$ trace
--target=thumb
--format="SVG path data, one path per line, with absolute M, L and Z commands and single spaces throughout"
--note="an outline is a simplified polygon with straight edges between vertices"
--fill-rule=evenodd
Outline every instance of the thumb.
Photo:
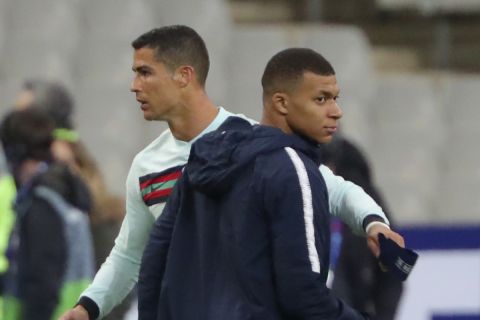
M 367 240 L 367 244 L 370 250 L 376 258 L 378 258 L 380 254 L 380 248 L 379 244 L 378 239 L 377 237 L 369 236 Z

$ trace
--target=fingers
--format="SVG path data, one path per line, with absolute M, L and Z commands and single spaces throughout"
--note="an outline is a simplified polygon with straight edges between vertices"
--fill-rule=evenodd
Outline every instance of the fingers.
M 390 239 L 399 245 L 400 247 L 405 248 L 405 242 L 403 237 L 399 234 L 391 230 L 389 230 L 389 232 L 385 234 L 386 233 L 384 233 L 386 237 Z
M 378 257 L 380 254 L 380 246 L 379 248 L 378 238 L 372 237 L 368 237 L 367 240 L 367 244 L 370 250 L 374 256 L 378 258 Z
M 372 226 L 369 231 L 367 237 L 367 244 L 370 250 L 374 256 L 378 258 L 380 254 L 380 249 L 378 235 L 381 233 L 385 235 L 385 237 L 390 239 L 399 245 L 400 247 L 405 248 L 405 243 L 404 239 L 401 235 L 394 231 L 393 231 L 386 226 L 381 224 L 379 224 Z
M 86 310 L 82 307 L 80 306 L 76 306 L 75 308 L 68 311 L 61 316 L 58 320 L 89 320 L 88 314 Z

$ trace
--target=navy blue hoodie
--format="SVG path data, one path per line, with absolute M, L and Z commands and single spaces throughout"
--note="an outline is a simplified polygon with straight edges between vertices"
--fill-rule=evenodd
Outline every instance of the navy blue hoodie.
M 324 181 L 318 169 L 318 149 L 315 144 L 295 135 L 286 135 L 276 128 L 263 126 L 252 126 L 243 119 L 231 117 L 217 130 L 206 135 L 193 144 L 189 160 L 179 181 L 162 214 L 155 224 L 143 257 L 139 281 L 139 320 L 226 320 L 315 319 L 365 319 L 361 315 L 333 296 L 325 285 L 329 263 L 329 220 L 328 197 Z

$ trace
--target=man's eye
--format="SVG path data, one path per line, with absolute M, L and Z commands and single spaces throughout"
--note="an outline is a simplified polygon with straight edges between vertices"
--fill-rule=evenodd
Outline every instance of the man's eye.
M 320 103 L 324 103 L 326 100 L 326 98 L 324 97 L 318 97 L 317 96 L 316 101 Z
M 138 72 L 139 75 L 142 76 L 146 76 L 150 75 L 150 71 L 145 69 L 139 69 Z

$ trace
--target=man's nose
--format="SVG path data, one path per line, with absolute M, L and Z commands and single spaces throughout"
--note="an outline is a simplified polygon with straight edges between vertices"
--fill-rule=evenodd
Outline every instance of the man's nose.
M 138 92 L 139 90 L 138 82 L 136 76 L 131 82 L 130 87 L 130 91 L 133 92 Z
M 340 119 L 343 115 L 343 111 L 342 110 L 336 101 L 333 101 L 332 111 L 331 112 L 331 116 L 336 119 Z

